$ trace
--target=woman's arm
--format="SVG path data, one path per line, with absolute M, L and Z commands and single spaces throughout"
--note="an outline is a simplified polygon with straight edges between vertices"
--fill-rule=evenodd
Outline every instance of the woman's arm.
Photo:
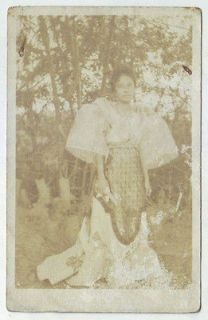
M 145 185 L 146 195 L 149 196 L 151 195 L 151 191 L 152 192 L 150 183 L 149 178 L 149 174 L 147 169 L 144 170 Z
M 96 164 L 97 168 L 98 178 L 103 178 L 105 177 L 104 172 L 104 157 L 102 155 L 98 155 L 97 153 L 96 158 Z
M 109 194 L 110 192 L 110 190 L 109 185 L 104 173 L 104 157 L 101 155 L 96 155 L 96 162 L 98 177 L 97 185 L 98 193 L 103 194 L 101 195 Z

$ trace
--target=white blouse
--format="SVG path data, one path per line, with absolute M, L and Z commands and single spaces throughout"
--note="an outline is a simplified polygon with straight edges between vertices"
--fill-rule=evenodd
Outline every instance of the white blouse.
M 138 112 L 133 112 L 128 115 L 122 115 L 118 113 L 113 105 L 113 102 L 111 102 L 105 98 L 98 98 L 94 103 L 85 105 L 80 109 L 78 113 L 68 137 L 66 145 L 66 149 L 86 162 L 94 162 L 94 156 L 97 154 L 107 157 L 109 153 L 109 147 L 115 144 L 121 143 L 119 144 L 129 143 L 129 146 L 133 145 L 139 149 L 143 163 L 147 169 L 152 169 L 158 167 L 167 163 L 174 159 L 178 156 L 178 150 L 174 140 L 166 123 L 158 114 L 154 113 L 148 116 Z

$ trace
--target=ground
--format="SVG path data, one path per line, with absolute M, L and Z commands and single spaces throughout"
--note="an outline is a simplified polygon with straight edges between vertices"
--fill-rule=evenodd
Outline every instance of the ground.
M 51 286 L 48 281 L 41 282 L 37 279 L 36 272 L 37 265 L 43 261 L 47 256 L 59 253 L 71 246 L 76 241 L 76 237 L 79 230 L 79 218 L 74 215 L 64 215 L 62 210 L 65 204 L 60 200 L 58 200 L 54 211 L 49 208 L 45 202 L 37 202 L 31 209 L 28 205 L 24 206 L 17 202 L 16 213 L 16 286 L 20 288 L 50 288 Z M 150 239 L 152 247 L 155 249 L 161 261 L 169 272 L 173 274 L 173 279 L 172 283 L 174 287 L 183 288 L 191 282 L 191 214 L 184 210 L 174 215 L 167 215 L 160 224 L 155 224 L 151 226 L 152 233 Z M 64 282 L 58 285 L 64 288 Z

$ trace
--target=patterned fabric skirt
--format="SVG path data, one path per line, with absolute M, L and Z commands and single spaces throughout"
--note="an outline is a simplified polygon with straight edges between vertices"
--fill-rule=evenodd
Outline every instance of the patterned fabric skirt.
M 145 206 L 145 198 L 144 177 L 139 153 L 137 149 L 132 146 L 119 145 L 115 145 L 110 148 L 109 156 L 105 164 L 105 175 L 109 183 L 112 195 L 116 198 L 116 202 L 110 201 L 107 202 L 103 199 L 99 199 L 105 209 L 105 211 L 111 214 L 113 229 L 118 240 L 124 244 L 130 244 L 135 238 L 138 232 L 140 226 L 141 214 Z M 68 175 L 70 186 L 71 195 L 70 206 L 70 210 L 72 214 L 76 213 L 83 217 L 87 215 L 90 215 L 91 209 L 92 198 L 95 192 L 96 170 L 93 164 L 88 164 L 68 153 Z
M 119 241 L 124 244 L 130 244 L 135 238 L 139 229 L 141 218 L 141 214 L 144 209 L 145 203 L 145 196 L 144 177 L 139 153 L 137 149 L 133 147 L 127 147 L 118 145 L 110 148 L 110 155 L 106 163 L 105 170 L 105 174 L 110 186 L 111 191 L 116 200 L 116 203 L 111 201 L 107 203 L 103 203 L 105 210 L 111 214 L 113 229 Z

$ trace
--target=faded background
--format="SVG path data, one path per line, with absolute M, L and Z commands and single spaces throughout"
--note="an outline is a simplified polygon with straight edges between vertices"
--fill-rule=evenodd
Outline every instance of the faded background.
M 151 242 L 168 271 L 173 273 L 173 287 L 183 287 L 191 283 L 191 111 L 191 78 L 192 38 L 188 19 L 164 17 L 147 19 L 140 16 L 118 16 L 40 17 L 22 16 L 18 23 L 19 35 L 17 39 L 17 121 L 16 168 L 17 180 L 16 235 L 16 286 L 28 288 L 50 287 L 48 283 L 39 283 L 35 274 L 36 266 L 47 256 L 62 251 L 75 242 L 80 217 L 71 215 L 68 207 L 67 194 L 63 190 L 63 183 L 60 179 L 60 170 L 63 151 L 67 135 L 77 110 L 83 104 L 108 93 L 108 82 L 113 67 L 125 62 L 134 68 L 137 79 L 137 87 L 136 98 L 142 107 L 156 110 L 166 119 L 180 151 L 180 157 L 172 164 L 150 172 L 153 192 L 149 210 L 152 231 Z M 60 286 L 65 287 L 63 282 Z

